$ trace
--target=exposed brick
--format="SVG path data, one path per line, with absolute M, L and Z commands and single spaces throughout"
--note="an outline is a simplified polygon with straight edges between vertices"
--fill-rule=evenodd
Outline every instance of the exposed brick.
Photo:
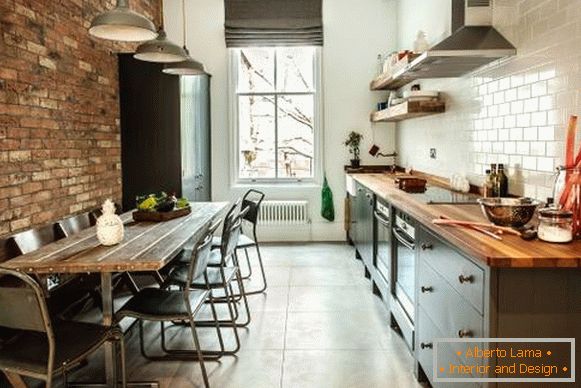
M 0 52 L 0 163 L 0 236 L 20 230 L 53 222 L 70 214 L 88 210 L 101 204 L 105 198 L 110 197 L 118 201 L 121 196 L 119 93 L 117 59 L 111 52 L 132 52 L 137 45 L 105 41 L 90 37 L 87 31 L 93 16 L 112 6 L 111 1 L 85 0 L 42 1 L 37 0 L 10 0 L 7 5 L 0 5 Z M 131 8 L 157 20 L 159 16 L 159 2 L 150 0 L 131 0 Z

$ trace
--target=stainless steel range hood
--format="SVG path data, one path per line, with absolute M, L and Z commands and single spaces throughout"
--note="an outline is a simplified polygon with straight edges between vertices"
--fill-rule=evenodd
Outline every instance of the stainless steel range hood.
M 371 83 L 371 90 L 388 89 L 396 89 L 416 79 L 458 77 L 471 72 L 485 65 L 498 59 L 516 54 L 516 48 L 492 26 L 492 0 L 452 0 L 452 34 L 416 58 L 403 69 L 387 78 L 380 78 Z

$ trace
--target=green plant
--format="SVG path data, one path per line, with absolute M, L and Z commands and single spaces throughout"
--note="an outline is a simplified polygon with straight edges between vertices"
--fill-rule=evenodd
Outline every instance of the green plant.
M 364 136 L 359 133 L 351 130 L 343 144 L 349 148 L 349 152 L 352 156 L 353 154 L 353 159 L 358 160 L 359 160 L 360 152 L 360 144 L 363 137 Z

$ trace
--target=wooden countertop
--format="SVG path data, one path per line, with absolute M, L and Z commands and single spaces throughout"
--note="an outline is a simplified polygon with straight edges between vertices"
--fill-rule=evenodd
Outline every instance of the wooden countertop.
M 445 216 L 449 218 L 482 222 L 488 222 L 481 211 L 479 205 L 445 205 L 427 204 L 400 190 L 393 183 L 393 175 L 382 174 L 349 174 L 356 180 L 395 206 L 405 211 L 430 230 L 459 249 L 467 255 L 492 267 L 531 268 L 581 268 L 581 241 L 578 240 L 568 244 L 555 244 L 538 241 L 526 241 L 517 236 L 502 235 L 504 241 L 497 241 L 479 232 L 465 228 L 435 225 L 432 220 L 441 216 Z

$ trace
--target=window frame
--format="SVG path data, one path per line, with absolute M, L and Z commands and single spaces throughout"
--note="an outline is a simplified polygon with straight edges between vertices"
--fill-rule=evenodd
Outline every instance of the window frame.
M 322 66 L 321 61 L 322 55 L 320 47 L 314 47 L 313 68 L 314 90 L 306 92 L 284 92 L 277 90 L 270 92 L 238 92 L 238 70 L 239 52 L 244 48 L 228 48 L 229 74 L 228 86 L 229 90 L 229 104 L 230 149 L 230 178 L 233 186 L 254 184 L 267 185 L 320 185 L 322 181 L 322 161 L 323 157 L 322 146 L 323 133 L 322 88 Z M 313 111 L 313 176 L 304 178 L 296 177 L 275 177 L 263 178 L 259 177 L 253 178 L 241 177 L 239 173 L 240 163 L 239 148 L 240 136 L 239 131 L 238 100 L 239 96 L 248 96 L 250 95 L 262 95 L 275 96 L 274 118 L 275 122 L 275 145 L 277 149 L 278 137 L 278 112 L 277 103 L 279 95 L 313 95 L 314 106 Z M 278 169 L 278 152 L 275 151 L 275 162 L 276 172 Z M 277 66 L 276 55 L 275 53 L 274 70 L 276 77 Z M 277 47 L 268 47 L 275 49 Z

